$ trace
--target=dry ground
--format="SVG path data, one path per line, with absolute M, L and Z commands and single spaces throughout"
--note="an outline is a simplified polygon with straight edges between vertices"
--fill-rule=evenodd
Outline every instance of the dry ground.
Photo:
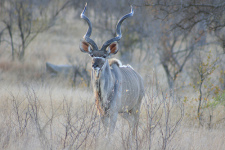
M 55 64 L 68 64 L 71 57 L 79 60 L 73 62 L 76 63 L 82 63 L 82 61 L 90 61 L 87 56 L 81 53 L 78 48 L 79 40 L 85 32 L 86 26 L 80 21 L 70 21 L 70 23 L 59 24 L 45 33 L 40 34 L 27 49 L 25 58 L 27 59 L 22 63 L 17 61 L 13 62 L 10 61 L 10 48 L 6 45 L 0 45 L 0 145 L 0 149 L 16 149 L 20 150 L 29 149 L 106 149 L 128 149 L 128 147 L 142 149 L 162 149 L 164 145 L 167 149 L 190 150 L 220 150 L 225 149 L 225 132 L 224 119 L 217 123 L 216 121 L 224 117 L 225 114 L 223 106 L 216 108 L 213 120 L 216 124 L 210 129 L 203 127 L 199 127 L 196 117 L 196 104 L 190 100 L 196 94 L 188 94 L 190 101 L 184 104 L 182 102 L 183 98 L 177 98 L 164 97 L 160 94 L 156 95 L 152 90 L 147 91 L 148 95 L 144 98 L 142 108 L 140 119 L 138 136 L 131 145 L 128 134 L 128 123 L 119 117 L 111 143 L 107 143 L 102 126 L 95 108 L 91 88 L 82 86 L 72 87 L 71 80 L 60 78 L 50 79 L 45 72 L 45 62 L 48 61 Z M 142 71 L 142 77 L 152 73 Z M 146 84 L 147 87 L 151 87 L 151 84 Z M 177 103 L 172 102 L 175 98 Z M 182 92 L 187 93 L 187 91 Z

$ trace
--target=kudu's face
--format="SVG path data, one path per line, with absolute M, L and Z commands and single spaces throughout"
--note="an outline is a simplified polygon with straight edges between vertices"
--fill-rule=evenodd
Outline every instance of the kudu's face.
M 106 50 L 93 49 L 93 47 L 88 43 L 84 40 L 83 39 L 80 43 L 80 50 L 83 52 L 89 53 L 89 54 L 92 58 L 92 67 L 94 75 L 97 78 L 99 78 L 100 75 L 105 66 L 107 59 L 110 55 L 115 54 L 118 52 L 118 43 L 116 42 L 114 42 L 108 46 L 108 49 Z
M 116 29 L 117 36 L 109 40 L 104 43 L 101 49 L 99 49 L 95 42 L 90 38 L 92 30 L 92 26 L 90 20 L 85 15 L 87 4 L 86 4 L 83 11 L 80 16 L 88 23 L 89 27 L 87 32 L 84 36 L 84 37 L 80 42 L 80 49 L 81 51 L 89 54 L 92 58 L 92 68 L 96 77 L 99 78 L 100 75 L 105 66 L 107 59 L 110 55 L 115 54 L 118 52 L 119 48 L 118 49 L 118 44 L 117 42 L 121 39 L 122 35 L 121 30 L 121 25 L 124 20 L 129 17 L 133 16 L 133 9 L 131 6 L 131 12 L 128 14 L 127 14 L 120 19 L 117 24 Z
M 92 59 L 92 63 L 93 75 L 96 77 L 94 78 L 99 78 L 99 76 L 100 76 L 103 69 L 104 69 L 105 65 L 104 65 L 106 61 L 106 58 L 98 57 L 93 57 Z

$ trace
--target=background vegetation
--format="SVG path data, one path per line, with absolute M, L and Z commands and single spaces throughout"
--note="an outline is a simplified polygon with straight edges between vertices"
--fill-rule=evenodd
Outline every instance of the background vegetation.
M 79 41 L 87 31 L 87 24 L 78 17 L 85 5 L 85 1 L 75 0 L 62 1 L 58 0 L 0 0 L 0 142 L 0 149 L 105 149 L 106 146 L 112 149 L 225 149 L 225 59 L 225 2 L 221 0 L 169 0 L 153 0 L 129 1 L 123 0 L 107 1 L 103 0 L 93 1 L 88 1 L 87 15 L 93 23 L 92 37 L 100 47 L 106 40 L 115 36 L 115 26 L 119 18 L 130 11 L 130 5 L 133 5 L 135 14 L 124 22 L 122 28 L 123 37 L 120 41 L 120 51 L 115 57 L 120 59 L 125 64 L 129 63 L 140 73 L 145 81 L 146 94 L 142 104 L 138 135 L 133 143 L 129 140 L 128 123 L 120 118 L 117 123 L 116 130 L 111 142 L 108 146 L 95 106 L 91 87 L 85 78 L 77 78 L 76 73 L 72 74 L 73 77 L 61 77 L 51 78 L 46 71 L 45 65 L 46 61 L 56 64 L 69 64 L 84 69 L 91 74 L 90 58 L 79 51 Z

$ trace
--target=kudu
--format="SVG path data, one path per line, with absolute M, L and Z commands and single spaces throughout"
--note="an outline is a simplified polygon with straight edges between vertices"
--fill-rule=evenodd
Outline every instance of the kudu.
M 94 41 L 90 38 L 92 30 L 92 25 L 88 17 L 85 16 L 87 4 L 86 4 L 83 11 L 80 16 L 88 23 L 89 27 L 87 32 L 84 37 L 80 42 L 80 49 L 81 51 L 89 54 L 92 58 L 92 81 L 95 98 L 96 105 L 107 134 L 109 136 L 114 130 L 116 124 L 118 113 L 129 122 L 130 130 L 135 135 L 139 119 L 140 108 L 142 99 L 144 95 L 144 91 L 143 80 L 141 76 L 136 72 L 135 72 L 131 66 L 123 66 L 119 60 L 115 59 L 107 60 L 110 56 L 117 53 L 119 49 L 118 46 L 118 41 L 122 38 L 121 29 L 121 25 L 124 20 L 129 17 L 133 16 L 133 9 L 131 5 L 131 13 L 127 14 L 120 19 L 117 24 L 116 29 L 117 36 L 105 42 L 101 49 L 99 49 Z

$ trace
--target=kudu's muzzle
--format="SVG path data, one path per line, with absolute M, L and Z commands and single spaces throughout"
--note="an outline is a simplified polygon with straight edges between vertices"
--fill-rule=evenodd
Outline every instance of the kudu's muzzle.
M 100 73 L 102 70 L 102 69 L 104 66 L 106 59 L 102 58 L 93 58 L 92 67 L 95 77 L 99 78 Z

